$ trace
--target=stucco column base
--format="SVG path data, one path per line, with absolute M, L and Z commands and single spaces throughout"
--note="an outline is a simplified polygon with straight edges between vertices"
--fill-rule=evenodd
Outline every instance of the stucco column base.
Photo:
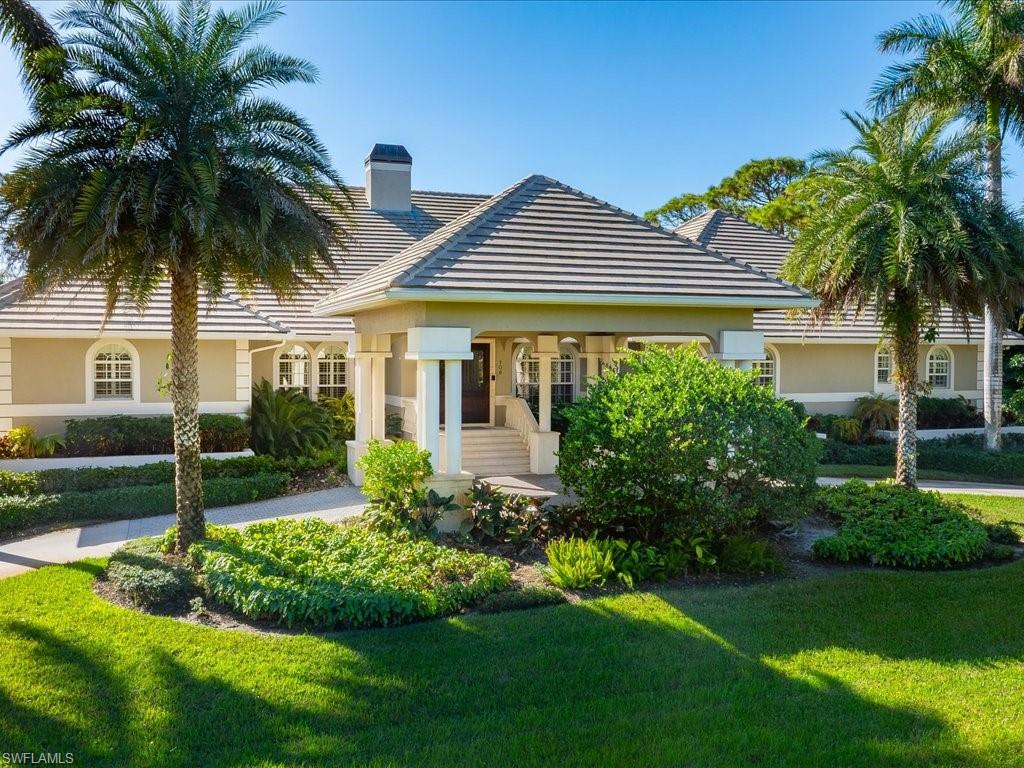
M 473 473 L 466 471 L 454 474 L 435 474 L 425 480 L 424 486 L 428 490 L 433 490 L 441 496 L 454 496 L 453 502 L 462 506 L 466 502 L 475 477 Z M 445 513 L 437 525 L 438 530 L 445 533 L 453 532 L 458 529 L 463 520 L 467 519 L 468 513 L 461 508 Z
M 531 472 L 535 474 L 554 474 L 558 465 L 558 459 L 557 452 L 559 448 L 560 433 L 552 431 L 531 432 L 529 436 L 530 466 Z
M 346 441 L 347 457 L 347 473 L 353 485 L 360 488 L 364 483 L 364 474 L 362 470 L 357 467 L 358 460 L 367 453 L 369 442 L 353 440 Z M 387 439 L 379 441 L 383 444 L 391 444 L 393 441 Z

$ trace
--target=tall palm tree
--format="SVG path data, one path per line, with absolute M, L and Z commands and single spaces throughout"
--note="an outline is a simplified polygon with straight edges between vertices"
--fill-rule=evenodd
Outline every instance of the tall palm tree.
M 941 110 L 951 109 L 983 128 L 988 194 L 991 203 L 1002 204 L 1002 143 L 1007 130 L 1019 138 L 1024 134 L 1024 5 L 1018 0 L 943 0 L 953 13 L 952 25 L 940 16 L 922 17 L 896 26 L 879 35 L 880 50 L 912 56 L 888 68 L 874 89 L 873 102 L 884 112 L 899 104 L 910 102 Z M 987 447 L 995 451 L 1001 447 L 1002 376 L 1001 371 L 1003 333 L 1008 315 L 996 312 L 993 306 L 985 307 L 983 392 Z
M 846 114 L 858 136 L 850 149 L 817 153 L 812 159 L 813 169 L 805 184 L 816 201 L 783 269 L 783 276 L 812 290 L 821 299 L 813 318 L 821 323 L 840 311 L 862 312 L 873 306 L 892 342 L 899 416 L 896 481 L 911 488 L 916 485 L 918 350 L 923 331 L 946 306 L 967 326 L 970 315 L 988 304 L 1001 313 L 1012 307 L 1019 291 L 1015 269 L 1023 247 L 1021 222 L 986 200 L 977 162 L 979 132 L 973 128 L 952 133 L 949 118 L 903 109 L 881 120 Z
M 231 281 L 244 290 L 262 283 L 284 297 L 332 267 L 329 248 L 344 237 L 337 213 L 344 215 L 350 205 L 326 151 L 305 119 L 260 93 L 267 86 L 316 80 L 316 70 L 308 63 L 251 43 L 253 36 L 282 14 L 277 3 L 264 2 L 239 9 L 212 11 L 208 0 L 183 0 L 172 9 L 156 0 L 77 0 L 56 14 L 71 85 L 60 87 L 26 78 L 34 115 L 9 138 L 4 150 L 20 146 L 26 153 L 0 185 L 0 222 L 10 240 L 26 254 L 27 290 L 36 292 L 81 279 L 99 282 L 106 287 L 108 315 L 120 300 L 143 307 L 163 280 L 171 281 L 171 393 L 174 418 L 177 546 L 180 551 L 204 534 L 198 415 L 199 387 L 197 328 L 200 289 L 216 298 Z

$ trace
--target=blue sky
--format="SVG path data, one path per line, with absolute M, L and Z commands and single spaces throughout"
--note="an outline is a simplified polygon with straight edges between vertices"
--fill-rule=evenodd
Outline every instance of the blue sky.
M 803 156 L 814 149 L 845 144 L 851 135 L 839 111 L 862 109 L 870 86 L 889 58 L 876 53 L 875 34 L 892 23 L 937 8 L 926 2 L 587 3 L 337 3 L 306 1 L 286 4 L 286 16 L 267 31 L 266 42 L 280 50 L 307 57 L 321 69 L 320 85 L 289 87 L 278 95 L 314 122 L 346 181 L 362 184 L 364 155 L 375 141 L 404 143 L 413 155 L 415 188 L 494 193 L 529 173 L 545 173 L 630 210 L 642 212 L 683 191 L 700 191 L 751 158 L 785 154 Z M 13 60 L 4 50 L 0 54 L 0 132 L 5 134 L 25 113 Z M 1024 203 L 1024 184 L 1012 177 L 1006 184 L 1009 201 Z M 1021 162 L 1015 147 L 1006 162 L 1012 172 Z M 16 158 L 3 156 L 0 171 L 10 167 Z

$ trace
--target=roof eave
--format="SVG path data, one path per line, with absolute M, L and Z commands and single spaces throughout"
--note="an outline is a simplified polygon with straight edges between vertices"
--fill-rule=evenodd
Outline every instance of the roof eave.
M 772 297 L 752 298 L 736 296 L 686 296 L 572 292 L 540 292 L 526 291 L 417 288 L 389 288 L 384 293 L 385 299 L 397 301 L 429 301 L 497 303 L 540 303 L 639 306 L 671 306 L 756 308 L 788 309 L 815 308 L 819 301 L 810 297 Z

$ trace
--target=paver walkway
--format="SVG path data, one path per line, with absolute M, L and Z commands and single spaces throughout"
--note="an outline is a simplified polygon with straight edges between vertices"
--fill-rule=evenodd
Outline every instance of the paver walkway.
M 161 534 L 175 522 L 173 514 L 138 519 L 115 521 L 57 531 L 0 545 L 0 579 L 46 565 L 108 555 L 128 540 Z M 362 514 L 366 500 L 357 488 L 347 486 L 338 488 L 270 499 L 251 503 L 215 508 L 206 511 L 207 519 L 210 523 L 236 526 L 267 519 L 318 517 L 330 521 L 338 520 Z
M 116 521 L 57 531 L 0 545 L 0 579 L 46 565 L 71 562 L 85 558 L 109 555 L 125 542 L 136 538 L 161 534 L 175 522 L 173 514 L 139 519 Z M 360 515 L 365 507 L 365 497 L 353 486 L 338 488 L 207 510 L 207 518 L 210 523 L 238 526 L 267 519 L 319 517 L 330 522 Z M 567 502 L 556 475 L 521 474 L 483 478 L 506 492 L 542 497 L 554 503 Z M 927 481 L 920 484 L 920 488 L 948 493 L 982 494 L 1024 497 L 1024 487 L 997 484 Z M 824 485 L 842 484 L 847 479 L 822 477 L 817 481 Z

